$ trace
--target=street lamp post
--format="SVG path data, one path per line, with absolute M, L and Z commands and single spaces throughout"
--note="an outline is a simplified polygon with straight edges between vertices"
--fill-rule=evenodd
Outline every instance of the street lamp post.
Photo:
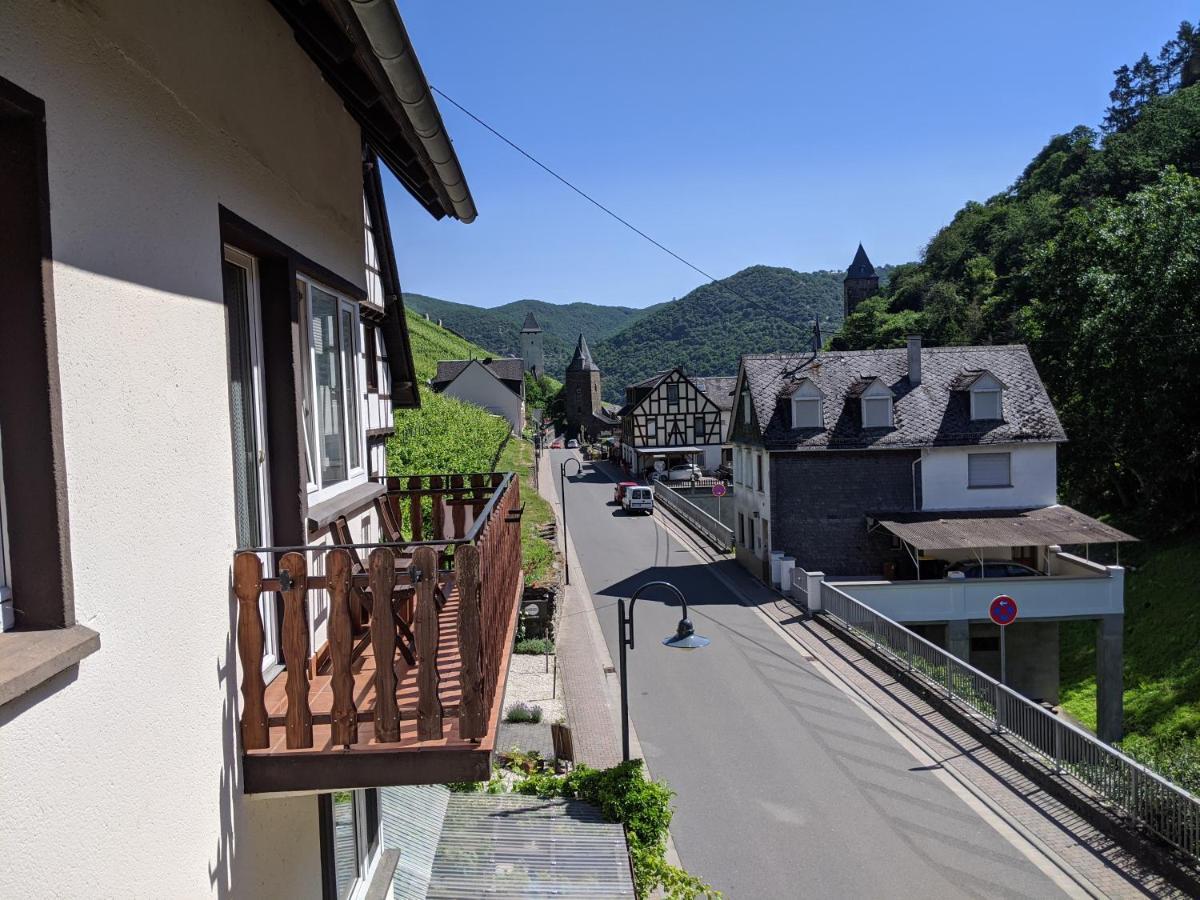
M 576 466 L 576 474 L 581 473 L 582 467 L 579 459 L 571 455 L 560 464 L 560 489 L 562 500 L 563 526 L 563 550 L 566 584 L 570 585 L 569 553 L 567 543 L 567 514 L 565 484 L 565 470 L 568 462 L 574 462 Z
M 687 602 L 682 592 L 673 584 L 663 581 L 652 581 L 637 588 L 630 599 L 627 615 L 624 597 L 618 598 L 620 682 L 621 706 L 622 752 L 624 761 L 630 761 L 627 662 L 627 649 L 634 649 L 633 611 L 636 600 L 647 588 L 658 587 L 667 588 L 677 596 L 682 607 L 682 615 L 675 634 L 663 639 L 662 643 L 667 647 L 682 649 L 696 649 L 704 647 L 710 643 L 709 639 L 695 634 L 693 625 L 688 615 Z

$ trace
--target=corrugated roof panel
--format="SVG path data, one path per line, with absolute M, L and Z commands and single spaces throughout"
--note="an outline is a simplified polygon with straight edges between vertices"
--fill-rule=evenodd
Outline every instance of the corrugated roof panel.
M 384 847 L 400 849 L 400 859 L 392 881 L 391 900 L 423 900 L 426 895 L 448 803 L 451 795 L 448 789 L 439 785 L 415 785 L 380 788 L 380 799 Z
M 1049 507 L 1021 510 L 955 510 L 892 514 L 880 513 L 874 516 L 881 526 L 912 546 L 924 550 L 939 550 L 1015 546 L 1039 546 L 1133 541 L 1138 539 L 1066 506 L 1055 505 Z

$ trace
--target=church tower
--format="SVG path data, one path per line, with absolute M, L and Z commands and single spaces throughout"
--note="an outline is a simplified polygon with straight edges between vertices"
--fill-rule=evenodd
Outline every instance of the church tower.
M 532 312 L 528 313 L 520 332 L 520 343 L 524 372 L 533 374 L 534 378 L 539 378 L 545 375 L 545 366 L 543 346 L 543 331 Z
M 568 434 L 582 436 L 592 429 L 594 415 L 601 412 L 601 373 L 591 356 L 584 336 L 580 334 L 574 354 L 566 369 L 564 391 Z
M 879 278 L 863 247 L 860 242 L 853 260 L 847 270 L 843 285 L 844 315 L 848 317 L 862 301 L 876 294 L 879 288 Z

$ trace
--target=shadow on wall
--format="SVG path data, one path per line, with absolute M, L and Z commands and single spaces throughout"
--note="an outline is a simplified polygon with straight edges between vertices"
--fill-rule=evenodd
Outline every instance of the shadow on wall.
M 222 658 L 217 659 L 216 675 L 224 691 L 222 715 L 222 764 L 219 782 L 220 832 L 214 857 L 208 862 L 208 876 L 214 895 L 220 898 L 230 898 L 234 896 L 233 876 L 237 869 L 238 841 L 246 836 L 242 824 L 242 809 L 244 800 L 238 738 L 238 675 L 234 643 L 237 603 L 231 588 L 229 606 L 229 626 Z

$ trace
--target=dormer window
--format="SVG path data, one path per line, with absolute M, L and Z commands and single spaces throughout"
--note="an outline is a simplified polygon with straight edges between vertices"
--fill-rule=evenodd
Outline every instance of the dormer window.
M 989 373 L 983 372 L 972 384 L 970 390 L 971 419 L 974 421 L 1003 420 L 1003 404 L 1002 400 L 1003 386 L 1000 381 Z
M 891 390 L 879 380 L 875 380 L 861 393 L 862 428 L 888 428 L 893 427 L 893 396 Z
M 811 380 L 806 379 L 793 391 L 791 400 L 792 428 L 824 428 L 821 392 Z

